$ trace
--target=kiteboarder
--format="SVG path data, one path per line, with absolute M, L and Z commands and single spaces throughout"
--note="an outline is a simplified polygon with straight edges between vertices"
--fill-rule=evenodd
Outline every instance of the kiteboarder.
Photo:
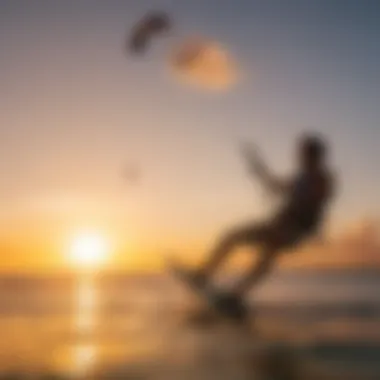
M 309 134 L 301 137 L 298 142 L 297 151 L 297 174 L 292 178 L 285 180 L 275 177 L 258 157 L 254 150 L 249 146 L 243 146 L 243 154 L 246 159 L 250 173 L 260 180 L 268 192 L 281 198 L 283 204 L 268 220 L 261 222 L 253 222 L 229 229 L 220 239 L 210 253 L 205 263 L 191 273 L 193 280 L 201 286 L 207 286 L 217 270 L 235 248 L 241 245 L 246 245 L 258 248 L 259 259 L 257 264 L 248 270 L 247 274 L 243 276 L 232 290 L 220 297 L 219 306 L 229 313 L 245 314 L 247 310 L 244 299 L 249 290 L 267 276 L 281 254 L 297 247 L 302 243 L 319 233 L 329 204 L 334 192 L 334 178 L 329 169 L 328 156 L 328 147 L 323 138 L 315 134 Z

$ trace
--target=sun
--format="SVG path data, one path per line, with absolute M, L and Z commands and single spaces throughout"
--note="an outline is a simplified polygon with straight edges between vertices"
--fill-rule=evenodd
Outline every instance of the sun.
M 109 252 L 109 245 L 106 239 L 102 235 L 95 233 L 81 233 L 75 237 L 72 241 L 70 249 L 70 261 L 74 264 L 79 267 L 85 268 L 89 268 L 98 267 L 105 262 L 106 259 Z

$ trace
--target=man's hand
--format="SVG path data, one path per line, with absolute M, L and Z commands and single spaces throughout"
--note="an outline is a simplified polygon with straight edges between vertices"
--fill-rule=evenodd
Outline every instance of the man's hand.
M 253 145 L 246 142 L 244 142 L 240 144 L 240 150 L 245 160 L 247 161 L 250 172 L 251 171 L 258 175 L 262 175 L 261 174 L 265 169 L 264 170 L 264 165 L 257 152 L 257 148 L 253 146 Z
M 289 186 L 288 181 L 284 181 L 272 175 L 269 171 L 267 167 L 262 160 L 259 155 L 256 147 L 251 144 L 245 142 L 240 144 L 240 149 L 243 156 L 248 164 L 249 171 L 257 176 L 267 189 L 274 195 L 282 195 L 288 190 Z

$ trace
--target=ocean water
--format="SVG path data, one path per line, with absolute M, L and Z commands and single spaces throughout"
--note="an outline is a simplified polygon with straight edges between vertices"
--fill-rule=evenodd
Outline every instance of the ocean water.
M 195 324 L 191 317 L 202 305 L 192 293 L 166 275 L 137 276 L 85 276 L 52 278 L 0 277 L 0 375 L 5 376 L 36 376 L 51 374 L 56 376 L 82 378 L 179 379 L 380 379 L 380 273 L 375 271 L 300 272 L 276 273 L 250 295 L 251 316 L 249 326 L 235 326 L 217 318 L 210 324 Z

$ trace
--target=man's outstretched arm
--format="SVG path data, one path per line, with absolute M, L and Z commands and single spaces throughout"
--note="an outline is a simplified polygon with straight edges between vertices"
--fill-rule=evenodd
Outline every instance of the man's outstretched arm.
M 248 170 L 258 178 L 270 192 L 276 195 L 281 195 L 285 193 L 289 190 L 290 185 L 288 181 L 279 178 L 275 176 L 270 172 L 268 168 L 260 158 L 255 149 L 250 145 L 244 144 L 241 149 L 244 157 L 248 164 Z

